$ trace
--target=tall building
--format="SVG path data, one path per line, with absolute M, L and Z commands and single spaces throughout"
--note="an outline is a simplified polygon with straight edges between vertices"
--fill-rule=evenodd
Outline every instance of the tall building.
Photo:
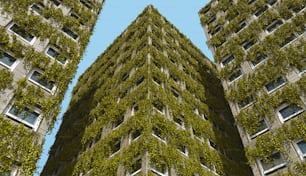
M 98 15 L 102 6 L 103 0 L 82 0 L 78 1 L 66 0 L 0 0 L 0 114 L 0 175 L 32 175 L 35 170 L 36 164 L 40 154 L 44 136 L 48 130 L 52 128 L 54 122 L 60 108 L 59 105 L 63 98 L 66 89 L 75 72 L 87 44 Z
M 48 160 L 41 175 L 51 176 L 60 175 L 107 175 L 134 176 L 139 175 L 178 176 L 241 175 L 250 175 L 251 171 L 247 164 L 243 152 L 243 148 L 237 131 L 233 124 L 233 119 L 228 106 L 224 98 L 221 83 L 215 76 L 215 66 L 181 33 L 152 7 L 148 6 L 126 30 L 119 36 L 81 77 L 73 92 L 73 96 L 68 109 L 63 118 L 63 122 L 57 135 L 55 143 L 50 151 Z
M 214 56 L 226 96 L 234 116 L 242 140 L 245 147 L 246 154 L 254 175 L 306 175 L 306 166 L 305 162 L 306 152 L 306 126 L 305 119 L 306 99 L 305 95 L 306 83 L 305 69 L 306 64 L 305 43 L 305 31 L 306 27 L 305 12 L 306 0 L 213 0 L 198 12 L 208 40 L 208 44 Z

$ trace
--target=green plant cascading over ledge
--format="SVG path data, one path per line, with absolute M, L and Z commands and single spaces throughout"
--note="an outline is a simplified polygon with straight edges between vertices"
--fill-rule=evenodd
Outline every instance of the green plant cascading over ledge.
M 202 25 L 211 31 L 218 25 L 222 25 L 222 29 L 211 37 L 208 42 L 215 49 L 214 58 L 219 65 L 228 55 L 233 55 L 235 58 L 231 63 L 220 69 L 220 78 L 227 81 L 229 77 L 237 69 L 246 64 L 257 61 L 258 56 L 266 56 L 266 60 L 255 68 L 253 72 L 247 73 L 230 85 L 226 93 L 226 97 L 229 102 L 236 104 L 252 96 L 256 101 L 249 107 L 240 111 L 235 117 L 237 124 L 242 127 L 249 134 L 254 134 L 260 125 L 259 121 L 264 117 L 271 123 L 278 120 L 275 114 L 277 108 L 284 103 L 290 104 L 292 103 L 305 108 L 305 102 L 300 98 L 305 96 L 305 73 L 301 73 L 299 80 L 292 83 L 287 82 L 281 89 L 273 93 L 268 94 L 264 86 L 273 80 L 281 76 L 286 76 L 290 72 L 301 70 L 305 67 L 305 14 L 301 11 L 305 6 L 305 0 L 286 0 L 278 2 L 271 7 L 265 9 L 269 0 L 258 0 L 251 4 L 246 1 L 239 1 L 235 4 L 227 7 L 226 11 L 222 5 L 228 1 L 219 1 L 213 8 L 210 3 L 200 11 Z M 267 159 L 273 152 L 278 151 L 282 152 L 288 161 L 292 160 L 284 147 L 293 141 L 306 138 L 305 115 L 305 111 L 278 128 L 270 129 L 269 132 L 256 138 L 256 141 L 246 147 L 246 153 L 249 161 L 252 165 L 256 159 L 261 158 Z M 305 164 L 298 163 L 292 163 L 293 167 L 289 168 L 288 175 L 305 175 Z M 262 35 L 270 24 L 277 20 L 283 20 L 283 24 L 273 31 L 273 33 L 263 39 Z M 221 21 L 217 17 L 215 21 L 207 25 L 210 18 L 219 12 L 223 10 L 228 23 Z M 253 38 L 258 42 L 246 52 L 243 50 L 242 45 Z M 293 45 L 286 45 L 292 34 L 300 38 Z M 260 9 L 264 9 L 262 14 L 253 20 L 246 20 Z M 248 23 L 247 27 L 242 29 L 238 33 L 237 30 L 244 19 Z
M 55 82 L 57 88 L 55 94 L 51 95 L 40 88 L 31 84 L 24 78 L 17 80 L 13 80 L 13 73 L 5 69 L 1 69 L 0 82 L 0 92 L 8 88 L 13 89 L 14 95 L 14 104 L 20 109 L 27 107 L 35 107 L 39 106 L 42 114 L 49 126 L 48 130 L 52 129 L 54 121 L 60 110 L 59 106 L 70 81 L 75 73 L 79 62 L 89 41 L 98 14 L 103 4 L 96 1 L 91 3 L 92 9 L 85 7 L 80 1 L 68 0 L 61 1 L 61 6 L 67 6 L 64 8 L 72 8 L 74 13 L 78 15 L 80 19 L 76 19 L 68 15 L 64 15 L 62 9 L 55 7 L 52 1 L 48 1 L 41 9 L 40 16 L 30 10 L 31 5 L 42 2 L 38 0 L 12 0 L 8 1 L 4 0 L 0 0 L 1 8 L 1 13 L 22 28 L 36 37 L 41 41 L 48 41 L 48 45 L 53 45 L 60 49 L 59 58 L 66 58 L 69 62 L 64 66 L 54 61 L 43 52 L 39 52 L 29 45 L 25 45 L 15 36 L 10 37 L 4 27 L 0 27 L 0 52 L 9 52 L 16 58 L 21 59 L 26 70 L 37 68 L 43 71 L 41 77 L 47 81 L 51 81 Z M 10 171 L 15 163 L 20 169 L 20 174 L 25 175 L 31 175 L 35 169 L 35 163 L 38 159 L 41 148 L 41 144 L 37 142 L 36 137 L 31 136 L 39 135 L 34 132 L 26 132 L 25 127 L 19 127 L 24 131 L 20 131 L 18 125 L 15 130 L 20 132 L 19 139 L 14 139 L 19 135 L 12 135 L 12 138 L 7 138 L 8 141 L 1 140 L 0 145 L 0 150 L 4 152 L 2 156 L 8 157 L 7 160 L 1 158 L 0 165 L 0 173 Z M 66 27 L 78 34 L 79 38 L 75 41 L 66 36 L 60 29 Z M 6 131 L 14 131 L 12 125 L 2 125 L 0 135 L 9 136 L 13 133 L 6 133 Z M 8 146 L 5 142 L 11 143 L 14 149 L 10 150 Z M 26 148 L 22 149 L 24 147 L 21 141 L 25 141 Z M 32 144 L 32 148 L 28 147 Z M 32 153 L 33 155 L 26 155 Z
M 50 156 L 44 169 L 42 175 L 49 175 L 55 171 L 62 175 L 80 175 L 81 173 L 91 175 L 116 175 L 135 168 L 135 162 L 139 156 L 148 155 L 150 163 L 160 166 L 164 164 L 169 168 L 175 169 L 177 174 L 190 176 L 196 173 L 200 175 L 214 175 L 213 170 L 220 175 L 235 175 L 239 174 L 248 175 L 249 171 L 244 156 L 241 152 L 242 148 L 237 132 L 231 123 L 231 115 L 223 97 L 220 82 L 216 77 L 214 65 L 182 34 L 153 8 L 148 7 L 108 48 L 80 78 L 78 83 L 74 89 L 69 108 L 65 115 L 55 143 L 50 152 Z M 122 142 L 120 152 L 110 156 L 115 152 L 113 146 L 118 140 Z M 129 136 L 138 131 L 139 138 L 134 141 L 128 142 Z M 183 145 L 188 149 L 188 157 L 180 152 Z M 173 119 L 179 117 L 184 125 L 180 127 Z M 152 135 L 153 130 L 159 131 L 161 140 Z M 216 149 L 212 149 L 206 141 L 211 140 L 215 145 Z M 135 111 L 133 116 L 127 115 L 133 107 Z M 169 114 L 169 118 L 162 113 L 163 109 Z M 220 118 L 220 114 L 224 115 L 227 119 Z M 147 175 L 153 175 L 150 171 Z

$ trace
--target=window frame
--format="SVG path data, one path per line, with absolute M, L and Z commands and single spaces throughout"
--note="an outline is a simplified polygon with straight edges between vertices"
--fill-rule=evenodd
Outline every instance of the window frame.
M 259 135 L 263 134 L 268 131 L 270 130 L 270 125 L 267 121 L 266 118 L 263 118 L 263 119 L 259 121 L 259 122 L 263 121 L 266 125 L 266 128 L 256 132 L 255 134 L 249 134 L 249 138 L 252 140 L 259 136 Z
M 62 65 L 66 65 L 68 61 L 68 60 L 66 57 L 63 63 L 58 59 L 56 58 L 58 57 L 54 57 L 52 56 L 48 53 L 49 49 L 53 49 L 56 53 L 57 52 L 58 55 L 60 55 L 61 51 L 60 53 L 60 49 L 53 45 L 50 45 L 46 48 L 45 53 L 46 55 L 51 58 L 57 62 Z
M 284 21 L 280 19 L 277 19 L 275 20 L 265 28 L 265 30 L 267 34 L 270 34 L 277 30 L 278 28 L 284 24 Z M 279 24 L 269 31 L 268 29 L 275 25 L 276 24 L 278 23 L 281 22 L 281 24 Z
M 276 91 L 287 83 L 286 77 L 285 79 L 284 76 L 280 76 L 275 79 L 264 85 L 265 89 L 268 94 L 270 94 Z M 277 81 L 281 78 L 283 81 L 283 82 L 272 89 L 270 90 L 269 91 L 267 87 L 269 84 L 273 84 L 277 83 Z
M 296 104 L 289 104 L 285 103 L 283 104 L 277 108 L 277 113 L 278 117 L 282 123 L 283 123 L 293 118 L 303 112 L 304 112 L 304 107 L 300 107 L 302 108 L 298 111 L 292 114 L 285 118 L 284 118 L 280 112 L 282 110 L 283 110 L 288 107 L 292 105 L 296 105 L 297 106 Z
M 30 82 L 48 92 L 53 95 L 55 92 L 57 88 L 56 84 L 55 86 L 55 81 L 52 88 L 50 89 L 42 85 L 38 82 L 32 79 L 31 77 L 33 76 L 34 72 L 37 72 L 41 75 L 43 71 L 37 69 L 33 69 L 28 75 L 27 77 Z
M 150 162 L 150 168 L 151 172 L 152 172 L 159 175 L 160 176 L 168 176 L 168 171 L 169 173 L 167 165 L 164 163 L 160 163 L 163 165 L 165 165 L 165 173 L 160 172 L 152 162 Z
M 80 37 L 76 32 L 71 30 L 71 29 L 66 27 L 62 27 L 61 30 L 63 33 L 65 35 L 74 41 L 78 41 L 79 37 Z M 66 32 L 70 32 L 72 34 L 70 35 Z M 76 37 L 75 38 L 72 36 L 71 35 L 75 35 Z
M 260 169 L 261 174 L 264 175 L 270 174 L 286 166 L 287 164 L 286 160 L 285 160 L 283 155 L 279 152 L 275 152 L 269 156 L 277 155 L 275 154 L 279 153 L 281 157 L 284 162 L 285 163 L 282 163 L 278 165 L 274 166 L 271 168 L 267 170 L 264 170 L 263 165 L 262 166 L 263 159 L 258 159 L 258 162 Z
M 38 131 L 37 130 L 42 119 L 41 116 L 42 116 L 41 111 L 40 109 L 34 107 L 32 108 L 27 107 L 29 106 L 24 107 L 26 108 L 30 110 L 31 110 L 37 114 L 39 115 L 37 117 L 34 124 L 32 124 L 17 116 L 11 113 L 10 114 L 10 110 L 14 107 L 14 104 L 10 104 L 6 110 L 5 113 L 5 115 L 9 116 L 9 118 L 11 118 L 18 122 L 23 124 L 28 127 L 34 130 L 34 131 Z M 23 109 L 22 111 L 24 111 Z
M 236 57 L 232 54 L 227 56 L 220 62 L 221 68 L 225 67 L 225 66 L 230 64 L 232 61 L 233 63 L 233 61 L 235 58 Z M 224 64 L 224 61 L 228 60 L 229 58 L 230 60 L 230 61 Z
M 35 10 L 37 9 L 33 9 L 33 5 L 34 6 L 38 7 L 39 10 L 42 10 L 45 6 L 41 3 L 33 3 L 30 7 L 31 13 L 32 11 L 35 15 L 42 16 L 42 15 L 43 14 L 38 11 Z
M 15 69 L 19 62 L 19 59 L 18 59 L 8 52 L 3 51 L 2 55 L 4 56 L 2 57 L 8 57 L 10 60 L 10 58 L 14 58 L 15 59 L 14 63 L 10 66 L 6 64 L 0 60 L 0 65 L 1 65 L 7 68 L 11 71 L 13 71 Z M 8 56 L 5 56 L 6 55 Z
M 23 30 L 30 35 L 34 37 L 30 40 L 32 41 L 29 41 L 25 38 L 11 29 L 15 24 L 18 28 L 19 27 L 18 24 L 13 22 L 13 23 L 8 26 L 8 31 L 9 31 L 15 35 L 21 40 L 30 45 L 33 45 L 35 42 L 37 38 L 36 36 L 29 32 L 24 29 Z
M 257 56 L 256 59 L 261 61 L 257 62 L 259 63 L 254 63 L 254 61 L 250 61 L 251 68 L 254 69 L 263 63 L 268 59 L 268 56 L 264 54 Z M 264 59 L 261 59 L 262 58 Z
M 242 69 L 243 68 L 239 68 L 235 70 L 235 72 L 229 75 L 228 79 L 229 84 L 232 84 L 233 83 L 242 77 L 244 73 Z M 240 75 L 236 77 L 232 80 L 229 79 L 234 73 L 239 72 L 240 70 L 241 74 Z
M 306 151 L 304 154 L 301 149 L 298 145 L 298 143 L 302 142 L 302 141 L 306 142 L 302 139 L 301 139 L 299 140 L 298 140 L 293 143 L 296 150 L 299 156 L 302 161 L 306 161 Z

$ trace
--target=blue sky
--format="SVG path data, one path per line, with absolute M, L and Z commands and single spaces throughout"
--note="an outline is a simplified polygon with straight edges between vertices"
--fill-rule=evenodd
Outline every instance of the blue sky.
M 197 12 L 210 1 L 208 0 L 107 0 L 104 4 L 89 44 L 81 62 L 80 62 L 78 70 L 75 77 L 67 90 L 65 98 L 62 104 L 62 111 L 58 118 L 52 133 L 47 135 L 41 158 L 37 164 L 38 168 L 35 175 L 39 175 L 48 157 L 48 151 L 54 142 L 56 134 L 59 128 L 63 114 L 66 110 L 71 97 L 71 92 L 79 77 L 95 60 L 127 27 L 143 10 L 146 6 L 151 4 L 165 17 L 184 34 L 209 58 L 212 60 L 212 53 L 207 49 L 205 34 L 200 24 L 200 20 Z

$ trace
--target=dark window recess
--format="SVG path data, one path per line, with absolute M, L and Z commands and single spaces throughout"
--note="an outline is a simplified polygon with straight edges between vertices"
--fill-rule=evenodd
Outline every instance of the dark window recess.
M 303 111 L 303 109 L 299 107 L 295 104 L 289 104 L 291 105 L 287 106 L 279 111 L 279 112 L 281 115 L 284 121 L 285 120 L 286 120 L 298 114 L 298 113 Z
M 78 35 L 69 29 L 65 27 L 62 29 L 62 31 L 72 38 L 76 40 L 78 37 Z
M 54 82 L 52 81 L 48 81 L 44 78 L 41 78 L 41 73 L 40 73 L 36 71 L 34 71 L 30 78 L 32 80 L 36 82 L 42 86 L 50 90 L 52 90 L 52 89 L 54 86 Z
M 15 63 L 17 59 L 10 55 L 4 52 L 5 53 L 1 53 L 0 51 L 0 62 L 4 64 L 5 65 L 9 66 L 10 67 Z
M 155 76 L 153 76 L 153 81 L 159 85 L 161 84 L 161 81 Z
M 80 18 L 79 15 L 75 14 L 77 13 L 72 12 L 71 14 L 70 12 L 70 16 L 76 19 L 79 19 Z
M 237 33 L 247 26 L 247 23 L 244 21 L 243 21 L 239 24 L 239 28 L 235 31 Z
M 157 50 L 161 50 L 162 49 L 160 45 L 158 43 L 152 42 L 152 44 Z
M 292 9 L 295 13 L 297 13 L 302 10 L 305 6 L 305 4 L 300 4 L 302 5 L 297 6 Z
M 141 131 L 139 130 L 136 130 L 132 131 L 131 135 L 131 139 L 134 140 L 141 135 Z
M 262 54 L 258 56 L 257 56 L 256 60 L 252 61 L 251 62 L 253 66 L 255 66 L 264 61 L 265 59 L 266 61 L 267 56 Z
M 179 93 L 178 90 L 174 89 L 176 88 L 171 87 L 171 91 L 173 95 L 177 98 L 179 97 Z
M 215 15 L 213 16 L 207 21 L 207 25 L 208 25 L 216 20 L 216 16 Z
M 250 96 L 252 97 L 249 97 L 239 102 L 238 103 L 239 108 L 241 109 L 247 106 L 255 101 L 254 97 Z
M 187 147 L 185 145 L 181 144 L 179 145 L 178 146 L 178 150 L 185 154 L 187 154 Z
M 119 139 L 118 141 L 117 141 L 113 144 L 111 148 L 111 152 L 112 154 L 115 153 L 120 150 L 121 142 Z
M 10 30 L 14 32 L 26 40 L 26 41 L 31 42 L 34 38 L 34 36 L 29 33 L 25 30 L 20 27 L 16 24 L 15 24 L 11 26 L 10 29 Z
M 267 129 L 268 129 L 268 126 L 265 120 L 263 118 L 262 120 L 257 123 L 259 123 L 257 127 L 256 125 L 256 131 L 252 134 L 250 135 L 254 136 L 250 138 L 255 138 L 255 136 L 254 135 Z
M 241 69 L 238 69 L 238 70 L 234 72 L 234 73 L 230 75 L 228 79 L 229 79 L 230 83 L 231 82 L 235 80 L 242 75 L 242 73 Z
M 134 113 L 138 111 L 139 109 L 138 105 L 135 103 L 133 105 L 133 109 Z
M 236 58 L 232 55 L 231 55 L 229 56 L 221 62 L 223 66 L 224 66 L 228 64 Z
M 53 5 L 59 6 L 61 4 L 61 0 L 49 0 L 55 4 Z
M 171 75 L 170 74 L 170 78 L 174 80 L 177 84 L 178 82 L 178 80 L 175 76 Z
M 244 50 L 247 50 L 253 46 L 257 41 L 253 39 L 253 40 L 250 41 L 244 44 L 243 45 Z
M 128 79 L 129 78 L 129 74 L 127 73 L 126 73 L 122 76 L 121 80 L 124 81 Z
M 80 1 L 83 5 L 89 9 L 92 9 L 93 7 L 93 5 L 91 1 L 87 0 L 80 0 Z
M 144 80 L 144 76 L 141 76 L 136 82 L 136 86 L 140 85 Z
M 202 12 L 202 14 L 204 14 L 208 12 L 211 8 L 212 7 L 208 6 L 204 8 Z
M 269 32 L 271 32 L 275 30 L 277 28 L 283 24 L 282 20 L 278 20 L 273 22 L 272 23 L 272 24 L 268 26 L 266 30 Z
M 257 0 L 248 0 L 248 4 L 251 4 Z
M 152 133 L 158 137 L 162 139 L 163 139 L 163 137 L 161 129 L 157 128 L 158 127 L 153 127 L 152 129 Z
M 255 12 L 254 15 L 258 17 L 264 13 L 268 8 L 269 7 L 265 5 L 265 6 Z
M 146 45 L 146 43 L 142 43 L 138 48 L 137 51 L 141 51 Z
M 156 163 L 151 163 L 151 166 L 155 171 L 156 169 L 159 173 L 157 174 L 160 175 L 159 172 L 160 173 L 166 174 L 167 170 L 167 165 L 164 163 L 154 164 Z M 153 173 L 155 173 L 154 170 Z
M 122 122 L 123 124 L 124 119 L 124 115 L 120 115 L 122 116 L 116 117 L 116 118 L 114 122 L 113 121 L 113 126 L 114 128 L 118 127 Z
M 161 112 L 163 112 L 164 108 L 164 105 L 159 101 L 154 101 L 153 104 L 154 107 Z
M 221 25 L 217 25 L 213 31 L 212 30 L 211 35 L 213 35 L 220 31 L 222 28 L 222 26 Z
M 31 7 L 32 11 L 33 11 L 39 14 L 42 14 L 42 10 L 44 7 L 45 6 L 41 3 L 36 3 L 38 4 L 33 4 Z
M 298 37 L 294 34 L 292 32 L 291 35 L 284 40 L 280 45 L 280 47 L 284 47 L 285 46 Z
M 267 90 L 269 92 L 276 89 L 282 85 L 286 82 L 284 78 L 282 76 L 280 77 L 279 77 L 275 80 L 265 85 L 265 87 Z
M 140 158 L 136 160 L 134 164 L 132 164 L 129 172 L 131 174 L 141 169 L 142 167 L 142 162 L 141 158 Z
M 174 58 L 170 58 L 170 61 L 175 64 L 176 62 Z
M 173 121 L 180 125 L 181 126 L 185 125 L 184 124 L 184 120 L 183 122 L 184 117 L 180 115 L 181 116 L 175 116 L 173 117 Z
M 217 149 L 217 145 L 211 140 L 209 140 L 209 142 L 210 146 L 214 148 L 215 149 Z
M 160 69 L 161 69 L 161 65 L 155 60 L 153 60 L 153 64 Z
M 278 1 L 276 0 L 268 0 L 268 4 L 272 6 L 273 5 Z
M 209 167 L 208 162 L 203 156 L 199 156 L 201 157 L 198 159 L 200 159 L 200 163 L 205 166 L 208 167 Z

